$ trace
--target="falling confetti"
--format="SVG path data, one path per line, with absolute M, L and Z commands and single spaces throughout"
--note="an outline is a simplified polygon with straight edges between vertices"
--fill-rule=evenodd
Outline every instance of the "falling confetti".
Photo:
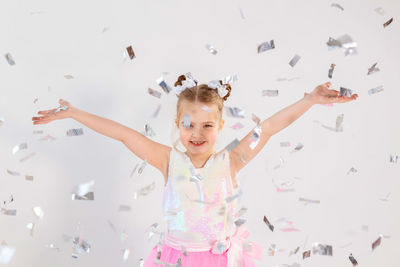
M 171 90 L 169 86 L 168 86 L 164 80 L 164 79 L 162 76 L 157 79 L 157 83 L 164 91 L 164 92 L 168 94 Z
M 206 48 L 209 52 L 210 53 L 214 55 L 218 54 L 217 53 L 217 50 L 211 45 L 210 44 L 206 44 L 205 48 L 206 46 Z
M 148 93 L 153 96 L 159 98 L 161 98 L 161 92 L 151 89 L 153 88 L 148 88 Z
M 44 215 L 44 212 L 41 207 L 37 206 L 38 207 L 34 207 L 33 210 L 34 215 L 39 219 L 42 219 Z
M 11 260 L 13 256 L 15 253 L 16 248 L 14 246 L 10 246 L 2 244 L 1 246 L 0 244 L 0 264 L 8 264 Z
M 237 130 L 241 129 L 245 126 L 241 123 L 239 122 L 231 126 L 232 129 Z
M 268 220 L 266 216 L 264 216 L 263 219 L 264 222 L 269 228 L 272 232 L 274 231 L 274 227 Z
M 393 18 L 390 19 L 386 22 L 383 24 L 384 29 L 385 28 L 390 25 L 393 21 Z
M 341 5 L 336 3 L 332 3 L 331 6 L 331 7 L 335 7 L 341 10 L 342 11 L 344 11 L 344 9 Z
M 15 66 L 15 62 L 11 54 L 10 53 L 6 53 L 8 54 L 5 54 L 5 57 L 9 65 L 13 66 L 14 64 Z
M 303 204 L 308 204 L 312 203 L 315 204 L 319 204 L 320 202 L 320 200 L 316 200 L 304 198 L 300 197 L 299 200 L 300 201 L 305 203 Z
M 369 90 L 368 89 L 368 94 L 370 95 L 375 94 L 379 92 L 381 92 L 385 89 L 384 88 L 381 84 L 381 86 L 376 87 Z
M 134 52 L 132 46 L 130 46 L 126 48 L 128 54 L 130 59 L 132 60 L 136 57 Z
M 72 192 L 72 200 L 94 200 L 94 193 L 92 190 L 95 183 L 95 182 L 96 181 L 92 180 L 86 183 L 80 184 L 74 188 L 74 189 Z
M 323 245 L 318 243 L 314 243 L 312 248 L 313 254 L 325 255 L 332 256 L 333 252 L 332 250 L 332 246 L 330 245 Z
M 70 129 L 66 132 L 67 136 L 76 136 L 83 135 L 83 129 L 81 128 L 77 128 L 79 129 Z
M 349 259 L 353 265 L 353 267 L 357 266 L 358 264 L 357 260 L 356 260 L 352 254 L 350 252 Z
M 352 93 L 352 90 L 342 87 L 340 87 L 340 96 L 351 97 Z
M 379 238 L 377 240 L 372 243 L 372 251 L 374 251 L 379 245 L 380 247 L 381 241 L 381 236 L 379 236 Z
M 374 63 L 368 70 L 367 75 L 371 75 L 372 74 L 380 71 L 380 69 L 376 67 L 378 63 Z
M 154 137 L 156 135 L 154 131 L 150 126 L 149 124 L 145 124 L 145 136 L 150 137 Z
M 308 251 L 304 251 L 302 255 L 303 256 L 303 260 L 306 258 L 310 257 L 311 253 L 311 250 L 306 250 Z
M 278 90 L 263 90 L 262 92 L 262 96 L 270 96 L 270 97 L 274 96 L 278 96 L 279 92 Z
M 289 64 L 291 67 L 294 67 L 300 59 L 301 58 L 300 56 L 296 54 L 290 61 Z
M 145 196 L 152 192 L 155 188 L 155 182 L 151 183 L 150 185 L 146 186 L 135 192 L 134 193 L 134 199 L 137 199 L 139 195 L 140 196 Z
M 19 151 L 25 149 L 27 149 L 27 143 L 22 143 L 18 145 L 15 145 L 12 150 L 12 154 L 14 155 Z
M 65 77 L 63 78 L 67 79 L 71 79 L 75 78 L 71 75 L 68 74 L 63 76 Z
M 274 40 L 269 41 L 271 42 L 264 42 L 259 45 L 258 44 L 257 51 L 259 53 L 264 52 L 268 50 L 274 49 L 275 47 Z
M 225 108 L 227 115 L 232 117 L 239 118 L 244 118 L 245 116 L 245 110 L 241 108 L 237 107 L 225 107 Z
M 336 65 L 332 63 L 330 66 L 330 68 L 328 72 L 328 77 L 331 78 L 332 78 L 333 72 Z

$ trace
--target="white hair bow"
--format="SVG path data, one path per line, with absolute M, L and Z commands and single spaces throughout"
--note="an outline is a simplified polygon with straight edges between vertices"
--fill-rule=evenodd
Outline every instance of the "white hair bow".
M 181 92 L 188 88 L 189 88 L 193 87 L 197 85 L 197 80 L 192 77 L 191 73 L 187 73 L 185 76 L 186 79 L 182 81 L 182 84 L 174 87 L 176 94 L 179 96 Z
M 226 94 L 226 87 L 225 85 L 221 85 L 219 81 L 215 80 L 208 82 L 208 87 L 215 89 L 217 89 L 219 95 L 222 99 Z

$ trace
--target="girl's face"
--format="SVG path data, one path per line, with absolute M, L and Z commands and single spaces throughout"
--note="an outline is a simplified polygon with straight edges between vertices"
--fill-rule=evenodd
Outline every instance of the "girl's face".
M 206 104 L 197 102 L 195 103 L 182 100 L 180 108 L 180 118 L 177 118 L 176 123 L 180 133 L 180 140 L 190 154 L 194 155 L 209 154 L 213 152 L 215 142 L 216 142 L 218 135 L 224 124 L 224 120 L 219 120 L 218 112 L 218 108 L 216 104 Z M 190 119 L 189 127 L 185 127 L 184 123 L 185 115 L 189 115 Z M 203 108 L 204 105 L 208 108 Z

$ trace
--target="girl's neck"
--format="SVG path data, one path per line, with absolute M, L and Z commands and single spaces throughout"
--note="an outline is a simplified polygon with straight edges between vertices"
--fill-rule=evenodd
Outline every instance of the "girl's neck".
M 192 154 L 188 151 L 185 152 L 185 153 L 190 159 L 195 168 L 200 168 L 204 167 L 205 164 L 210 157 L 214 152 L 215 151 L 210 151 L 206 153 L 198 155 L 194 155 Z

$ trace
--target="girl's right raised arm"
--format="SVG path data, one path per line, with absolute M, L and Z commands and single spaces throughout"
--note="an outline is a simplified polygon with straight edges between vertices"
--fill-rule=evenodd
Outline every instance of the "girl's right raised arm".
M 81 123 L 91 129 L 101 134 L 120 141 L 138 157 L 146 161 L 161 171 L 166 181 L 167 177 L 170 147 L 153 141 L 135 130 L 134 130 L 119 123 L 73 107 L 69 102 L 60 99 L 59 102 L 61 106 L 68 106 L 68 110 L 63 110 L 56 112 L 57 109 L 53 109 L 44 111 L 40 111 L 37 113 L 43 116 L 39 117 L 33 117 L 32 120 L 34 125 L 48 123 L 54 120 L 67 118 L 71 118 Z

